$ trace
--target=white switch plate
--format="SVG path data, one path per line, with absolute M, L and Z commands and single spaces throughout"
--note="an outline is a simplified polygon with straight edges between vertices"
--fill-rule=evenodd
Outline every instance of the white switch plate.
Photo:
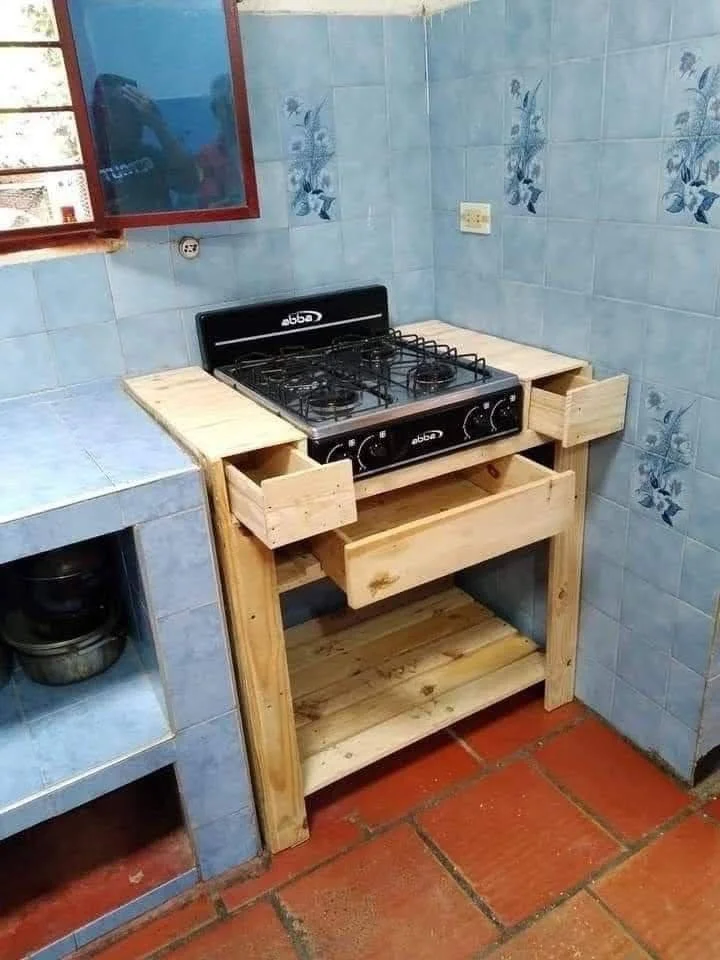
M 488 235 L 491 233 L 491 205 L 487 203 L 461 202 L 459 215 L 460 225 L 460 231 L 464 232 Z

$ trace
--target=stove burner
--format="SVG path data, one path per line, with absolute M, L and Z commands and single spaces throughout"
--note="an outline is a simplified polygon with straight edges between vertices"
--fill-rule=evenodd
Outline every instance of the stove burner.
M 408 387 L 413 389 L 430 390 L 441 388 L 452 382 L 456 376 L 456 369 L 449 363 L 438 360 L 429 359 L 418 364 L 408 374 Z
M 397 354 L 397 345 L 386 338 L 375 342 L 371 341 L 365 344 L 361 350 L 361 355 L 363 359 L 371 364 L 376 364 L 389 361 Z
M 309 408 L 318 416 L 328 418 L 351 414 L 360 399 L 360 395 L 357 390 L 349 387 L 330 385 L 316 388 L 309 397 Z

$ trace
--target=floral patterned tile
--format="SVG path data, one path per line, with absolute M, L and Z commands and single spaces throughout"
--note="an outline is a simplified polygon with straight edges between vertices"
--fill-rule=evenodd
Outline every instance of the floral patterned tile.
M 529 80 L 513 74 L 509 80 L 508 115 L 506 120 L 509 124 L 506 134 L 507 138 L 505 150 L 505 195 L 507 204 L 517 212 L 537 214 L 545 188 L 544 158 L 546 142 L 546 121 L 547 79 L 543 76 Z
M 330 221 L 338 218 L 337 203 L 337 179 L 334 162 L 335 146 L 332 124 L 332 111 L 329 93 L 306 98 L 295 92 L 284 97 L 282 106 L 285 128 L 286 152 L 288 167 L 287 183 L 290 214 L 293 218 L 311 221 Z

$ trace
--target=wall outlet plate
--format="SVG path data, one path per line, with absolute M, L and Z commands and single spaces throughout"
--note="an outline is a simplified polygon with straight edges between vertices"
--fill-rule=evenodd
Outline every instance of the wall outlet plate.
M 460 231 L 464 232 L 488 235 L 491 233 L 491 205 L 487 203 L 461 202 L 459 215 L 460 227 Z

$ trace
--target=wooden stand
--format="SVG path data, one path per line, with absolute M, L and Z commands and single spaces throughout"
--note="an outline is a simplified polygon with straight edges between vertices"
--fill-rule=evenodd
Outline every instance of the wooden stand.
M 551 710 L 573 699 L 589 440 L 623 428 L 628 377 L 595 382 L 586 363 L 440 323 L 426 323 L 407 329 L 486 357 L 489 364 L 517 373 L 523 383 L 525 430 L 518 435 L 354 483 L 348 462 L 320 466 L 306 456 L 304 434 L 195 367 L 127 381 L 128 392 L 202 462 L 208 486 L 257 802 L 267 847 L 274 853 L 308 838 L 304 797 L 409 744 L 532 685 L 545 681 L 545 706 Z M 453 572 L 548 537 L 551 541 L 547 647 L 545 652 L 452 584 Z M 279 594 L 328 576 L 345 589 L 351 609 L 310 621 L 283 632 Z M 519 454 L 555 439 L 554 470 L 542 467 Z

